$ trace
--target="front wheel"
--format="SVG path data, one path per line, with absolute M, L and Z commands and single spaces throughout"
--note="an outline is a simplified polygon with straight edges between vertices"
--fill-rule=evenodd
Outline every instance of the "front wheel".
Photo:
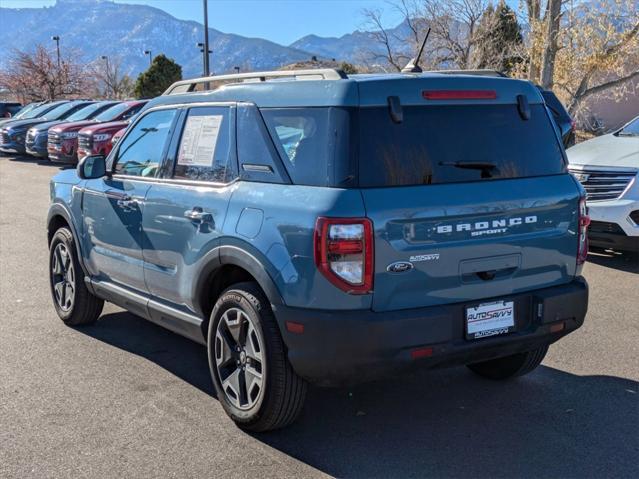
M 466 365 L 470 370 L 483 377 L 496 380 L 503 380 L 527 374 L 532 371 L 541 364 L 548 350 L 549 345 L 545 345 L 537 349 L 504 357 L 482 362 Z
M 240 283 L 226 290 L 217 301 L 211 315 L 209 326 L 207 346 L 210 370 L 219 401 L 232 420 L 242 429 L 259 432 L 285 427 L 294 421 L 302 410 L 307 388 L 307 383 L 294 372 L 288 360 L 282 338 L 268 301 L 255 283 Z
M 64 323 L 70 326 L 74 326 L 93 323 L 98 319 L 102 311 L 104 302 L 89 291 L 84 283 L 83 273 L 79 263 L 72 233 L 68 228 L 62 227 L 56 231 L 50 243 L 49 264 L 50 287 L 55 310 Z

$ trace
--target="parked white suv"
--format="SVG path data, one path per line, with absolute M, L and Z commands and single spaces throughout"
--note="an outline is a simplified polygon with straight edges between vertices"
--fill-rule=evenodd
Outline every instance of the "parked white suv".
M 589 230 L 590 245 L 639 252 L 639 116 L 618 131 L 581 143 L 567 150 L 570 170 L 586 189 L 590 217 L 592 221 Z

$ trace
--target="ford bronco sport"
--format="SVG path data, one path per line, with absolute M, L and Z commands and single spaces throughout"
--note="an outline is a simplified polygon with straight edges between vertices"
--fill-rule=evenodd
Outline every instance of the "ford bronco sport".
M 106 300 L 207 346 L 212 381 L 225 411 L 242 429 L 263 431 L 291 424 L 301 410 L 308 383 L 340 386 L 396 374 L 406 369 L 462 365 L 489 379 L 505 379 L 529 373 L 542 362 L 550 344 L 581 327 L 587 310 L 588 288 L 580 273 L 586 257 L 588 220 L 583 187 L 568 173 L 564 149 L 538 89 L 528 82 L 501 78 L 441 74 L 347 75 L 334 69 L 290 72 L 250 73 L 179 81 L 145 107 L 107 157 L 86 156 L 75 170 L 63 171 L 52 179 L 48 231 L 51 291 L 56 312 L 68 326 L 96 322 Z

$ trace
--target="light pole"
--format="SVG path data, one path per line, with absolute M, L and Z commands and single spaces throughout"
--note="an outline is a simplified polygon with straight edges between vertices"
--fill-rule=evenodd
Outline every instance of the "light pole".
M 203 55 L 203 59 L 204 67 L 203 76 L 209 76 L 208 66 L 207 63 L 208 63 L 207 59 L 208 55 L 204 54 L 205 50 L 204 46 L 205 44 L 200 42 L 195 45 L 200 49 L 200 51 Z M 207 53 L 212 53 L 209 49 Z
M 144 54 L 149 56 L 149 66 L 151 66 L 152 62 L 152 51 L 150 50 L 146 50 L 145 49 Z
M 203 47 L 204 55 L 204 76 L 209 76 L 210 72 L 209 63 L 209 53 L 211 53 L 209 49 L 208 24 L 208 0 L 203 0 L 204 14 L 204 43 Z
M 109 61 L 108 56 L 107 56 L 102 55 L 100 59 L 105 60 L 106 64 L 106 75 L 105 79 L 106 79 L 107 92 L 110 95 L 106 95 L 110 97 L 111 84 L 110 83 Z
M 60 57 L 60 48 L 59 44 L 60 42 L 60 38 L 57 34 L 56 36 L 52 36 L 51 39 L 56 42 L 57 57 L 57 61 L 58 69 L 60 69 L 61 62 Z

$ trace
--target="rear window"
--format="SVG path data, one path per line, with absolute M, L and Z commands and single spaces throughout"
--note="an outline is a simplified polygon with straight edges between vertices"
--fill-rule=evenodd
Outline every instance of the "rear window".
M 403 106 L 403 122 L 393 123 L 387 107 L 361 108 L 359 114 L 359 185 L 364 187 L 403 186 L 475 181 L 492 179 L 519 178 L 559 174 L 566 171 L 562 150 L 543 104 L 530 105 L 531 115 L 530 120 L 523 120 L 516 105 L 487 105 Z

